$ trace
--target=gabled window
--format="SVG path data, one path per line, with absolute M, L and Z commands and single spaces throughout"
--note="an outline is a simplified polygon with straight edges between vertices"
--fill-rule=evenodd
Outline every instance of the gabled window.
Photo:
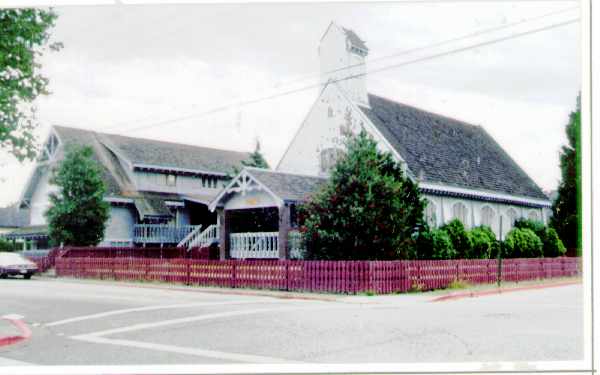
M 465 204 L 461 202 L 458 202 L 453 205 L 452 214 L 453 219 L 459 219 L 467 228 L 468 220 L 468 212 L 467 208 Z
M 495 221 L 495 216 L 496 216 L 494 211 L 491 207 L 487 206 L 484 206 L 481 211 L 481 225 L 487 226 L 493 229 L 496 224 Z
M 323 173 L 329 173 L 335 165 L 338 159 L 342 157 L 345 154 L 344 151 L 338 148 L 326 148 L 321 151 L 320 156 L 320 171 Z

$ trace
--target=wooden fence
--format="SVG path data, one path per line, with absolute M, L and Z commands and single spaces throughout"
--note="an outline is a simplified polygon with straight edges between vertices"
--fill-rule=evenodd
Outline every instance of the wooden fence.
M 58 257 L 55 264 L 57 276 L 135 281 L 159 281 L 204 286 L 269 289 L 296 291 L 343 293 L 353 294 L 371 292 L 380 294 L 446 288 L 453 280 L 462 280 L 475 284 L 497 282 L 497 260 L 374 261 L 305 261 L 283 260 L 230 260 L 226 261 L 176 258 L 166 259 L 122 257 L 118 258 Z M 558 257 L 560 258 L 503 259 L 501 267 L 503 281 L 519 281 L 580 275 L 581 269 L 580 258 Z

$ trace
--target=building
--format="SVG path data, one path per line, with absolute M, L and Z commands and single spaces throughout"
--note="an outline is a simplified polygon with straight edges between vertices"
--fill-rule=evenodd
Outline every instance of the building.
M 47 223 L 44 214 L 49 207 L 49 194 L 57 191 L 57 187 L 49 182 L 51 171 L 64 157 L 66 148 L 71 145 L 90 146 L 93 150 L 94 159 L 101 165 L 107 189 L 106 201 L 111 205 L 110 217 L 101 246 L 158 246 L 179 244 L 188 246 L 200 238 L 205 231 L 216 224 L 216 214 L 208 210 L 207 205 L 229 181 L 235 170 L 241 169 L 243 161 L 249 157 L 249 153 L 223 150 L 101 133 L 74 128 L 53 126 L 33 171 L 27 182 L 19 202 L 20 209 L 28 214 L 25 222 L 17 229 L 4 236 L 13 239 L 29 239 L 33 248 L 47 247 Z
M 322 82 L 324 86 L 292 140 L 274 172 L 269 173 L 269 180 L 285 179 L 291 174 L 297 175 L 296 183 L 304 187 L 304 195 L 314 192 L 316 185 L 309 182 L 316 178 L 326 179 L 337 158 L 345 153 L 344 140 L 348 134 L 356 134 L 363 129 L 376 140 L 381 151 L 390 152 L 409 177 L 417 182 L 426 200 L 426 218 L 431 226 L 439 226 L 457 217 L 468 228 L 487 224 L 498 236 L 507 234 L 517 218 L 527 218 L 546 222 L 551 212 L 551 202 L 537 185 L 482 127 L 420 109 L 369 93 L 367 89 L 366 60 L 370 49 L 353 31 L 331 23 L 321 39 L 319 49 Z M 236 211 L 253 208 L 269 195 L 278 197 L 257 170 L 244 172 L 234 179 L 237 185 L 231 185 L 210 204 L 211 208 Z M 245 236 L 247 246 L 241 251 L 238 243 L 232 245 L 231 232 L 223 231 L 221 237 L 230 239 L 222 242 L 222 257 L 235 256 L 260 246 L 252 235 L 236 233 L 234 237 Z M 281 252 L 270 251 L 271 256 L 288 257 L 281 233 L 286 232 L 287 228 L 277 230 Z M 287 210 L 284 198 L 278 202 L 280 225 L 288 225 L 282 214 Z M 255 201 L 256 193 L 253 189 L 260 191 L 261 198 Z M 270 236 L 276 236 L 274 225 Z

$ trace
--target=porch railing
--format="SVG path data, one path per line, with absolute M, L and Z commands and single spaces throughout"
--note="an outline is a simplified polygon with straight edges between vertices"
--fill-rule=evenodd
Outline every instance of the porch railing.
M 196 229 L 183 239 L 178 245 L 178 247 L 184 247 L 188 249 L 195 247 L 203 247 L 208 246 L 215 242 L 219 240 L 219 231 L 220 227 L 216 224 L 212 224 L 202 231 L 201 228 Z
M 306 244 L 302 233 L 297 230 L 293 230 L 288 232 L 288 243 L 289 255 L 290 259 L 304 259 L 306 251 Z
M 194 230 L 198 227 L 194 225 L 187 225 L 177 226 L 165 224 L 134 224 L 133 242 L 138 243 L 178 243 Z
M 278 239 L 279 233 L 277 232 L 250 232 L 246 233 L 230 233 L 230 254 L 232 258 L 243 259 L 256 258 L 279 258 L 279 252 Z

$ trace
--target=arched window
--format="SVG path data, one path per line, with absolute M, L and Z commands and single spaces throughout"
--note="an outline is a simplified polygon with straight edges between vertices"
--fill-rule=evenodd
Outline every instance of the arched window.
M 496 224 L 495 221 L 495 211 L 489 206 L 484 206 L 481 211 L 481 225 L 487 226 L 493 229 Z
M 452 214 L 452 218 L 454 219 L 458 219 L 466 226 L 467 226 L 468 220 L 467 221 L 468 216 L 468 212 L 467 208 L 465 204 L 461 202 L 458 202 L 453 205 Z
M 533 221 L 540 221 L 540 220 L 539 216 L 537 212 L 532 210 L 528 214 L 528 219 L 532 220 Z
M 506 213 L 507 218 L 507 222 L 502 224 L 505 226 L 507 232 L 511 230 L 514 224 L 514 223 L 517 219 L 517 212 L 513 208 L 509 208 Z
M 435 203 L 428 199 L 426 199 L 425 216 L 427 222 L 429 226 L 433 228 L 437 226 L 437 217 L 436 213 L 437 209 Z
M 336 163 L 338 159 L 344 155 L 344 150 L 337 148 L 326 148 L 321 151 L 320 156 L 320 168 L 322 173 L 329 173 L 333 167 Z

